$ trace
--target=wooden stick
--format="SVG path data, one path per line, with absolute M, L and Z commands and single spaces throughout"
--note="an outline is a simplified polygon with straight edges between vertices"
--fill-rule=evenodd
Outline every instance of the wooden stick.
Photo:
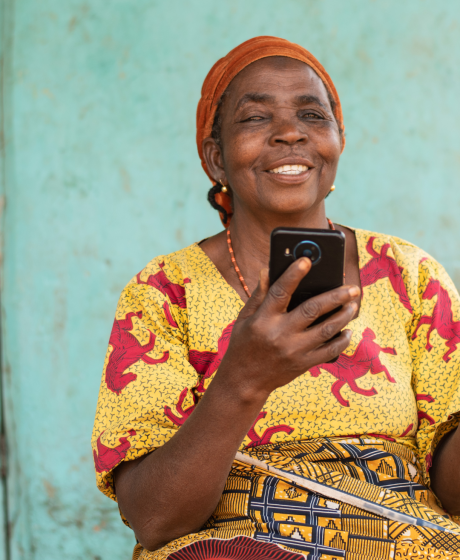
M 289 483 L 308 490 L 314 493 L 355 506 L 368 512 L 397 522 L 430 528 L 436 530 L 460 535 L 459 532 L 447 529 L 441 526 L 426 520 L 406 514 L 361 498 L 349 493 L 310 479 L 296 475 L 290 472 L 278 469 L 252 457 L 237 452 L 235 458 L 236 461 L 271 474 Z M 383 488 L 381 492 L 386 492 Z

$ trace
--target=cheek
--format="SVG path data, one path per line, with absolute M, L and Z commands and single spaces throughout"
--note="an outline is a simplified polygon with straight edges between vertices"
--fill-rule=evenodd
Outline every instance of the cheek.
M 254 134 L 235 134 L 227 144 L 224 154 L 224 158 L 228 172 L 231 174 L 240 173 L 249 173 L 256 163 L 265 145 L 265 140 Z
M 332 165 L 337 165 L 342 149 L 341 141 L 338 132 L 332 130 L 325 134 L 321 136 L 323 137 L 318 138 L 317 149 L 318 153 L 327 164 Z

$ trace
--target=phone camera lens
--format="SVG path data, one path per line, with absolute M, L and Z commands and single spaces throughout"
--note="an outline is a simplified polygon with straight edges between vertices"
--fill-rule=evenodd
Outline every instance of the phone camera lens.
M 310 259 L 313 265 L 317 264 L 321 258 L 321 250 L 319 246 L 315 242 L 311 241 L 302 241 L 296 245 L 293 253 L 296 260 L 302 257 L 306 257 Z

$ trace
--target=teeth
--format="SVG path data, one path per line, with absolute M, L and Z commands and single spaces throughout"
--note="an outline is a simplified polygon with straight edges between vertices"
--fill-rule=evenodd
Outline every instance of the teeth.
M 273 169 L 269 171 L 270 173 L 295 175 L 299 174 L 308 170 L 308 167 L 304 165 L 284 165 L 277 168 Z

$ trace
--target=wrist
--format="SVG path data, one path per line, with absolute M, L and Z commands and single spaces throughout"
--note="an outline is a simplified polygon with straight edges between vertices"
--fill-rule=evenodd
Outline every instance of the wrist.
M 211 393 L 218 395 L 227 401 L 233 401 L 236 407 L 252 408 L 260 410 L 263 406 L 270 395 L 271 391 L 263 387 L 255 387 L 247 377 L 241 374 L 237 378 L 229 372 L 225 371 L 225 368 L 220 367 L 210 385 L 207 392 L 212 389 Z

